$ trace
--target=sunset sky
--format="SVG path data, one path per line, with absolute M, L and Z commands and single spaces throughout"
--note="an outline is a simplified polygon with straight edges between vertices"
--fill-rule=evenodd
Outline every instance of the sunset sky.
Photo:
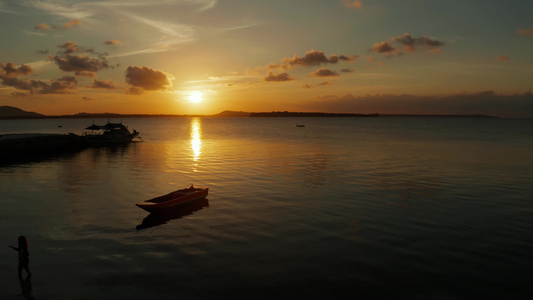
M 81 112 L 145 113 L 150 114 L 212 114 L 227 110 L 250 111 L 311 111 L 368 113 L 487 114 L 505 117 L 533 117 L 533 0 L 457 0 L 442 1 L 344 0 L 114 0 L 100 1 L 60 0 L 0 0 L 0 106 L 7 105 L 48 115 L 74 114 Z

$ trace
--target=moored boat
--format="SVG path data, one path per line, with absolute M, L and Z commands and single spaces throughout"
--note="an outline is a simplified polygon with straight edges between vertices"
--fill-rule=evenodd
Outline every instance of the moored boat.
M 84 132 L 82 136 L 85 140 L 87 142 L 91 144 L 109 144 L 124 143 L 131 142 L 134 138 L 138 137 L 139 133 L 135 130 L 132 132 L 129 131 L 127 126 L 126 126 L 121 123 L 112 123 L 108 122 L 107 124 L 102 126 L 93 124 L 85 129 L 91 130 L 91 132 Z
M 149 212 L 154 213 L 159 212 L 163 212 L 169 209 L 185 206 L 195 201 L 200 199 L 204 199 L 208 194 L 209 188 L 197 188 L 192 185 L 189 188 L 177 190 L 168 194 L 161 196 L 148 200 L 137 203 L 136 206 L 137 206 Z

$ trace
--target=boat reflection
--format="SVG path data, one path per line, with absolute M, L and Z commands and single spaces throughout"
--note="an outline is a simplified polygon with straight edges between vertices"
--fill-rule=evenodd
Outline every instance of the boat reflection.
M 181 206 L 176 208 L 170 209 L 166 211 L 157 213 L 151 213 L 143 219 L 142 223 L 136 226 L 136 229 L 143 229 L 161 225 L 166 223 L 171 220 L 181 218 L 192 214 L 197 211 L 209 206 L 208 199 L 202 198 L 190 203 L 186 206 Z

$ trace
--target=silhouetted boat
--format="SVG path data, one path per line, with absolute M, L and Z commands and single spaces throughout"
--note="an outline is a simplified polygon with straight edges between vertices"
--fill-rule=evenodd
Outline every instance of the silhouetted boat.
M 165 195 L 148 200 L 137 203 L 136 206 L 137 206 L 147 211 L 152 213 L 157 212 L 162 212 L 169 209 L 187 205 L 192 202 L 196 200 L 205 198 L 208 194 L 208 188 L 195 188 L 192 184 L 189 188 L 183 189 L 178 190 Z
M 305 127 L 305 125 L 301 124 L 297 124 L 296 127 Z
M 84 132 L 82 137 L 83 137 L 85 142 L 92 144 L 111 144 L 124 143 L 131 142 L 134 138 L 138 137 L 139 133 L 135 130 L 132 132 L 129 131 L 127 126 L 126 126 L 121 123 L 112 123 L 108 122 L 107 124 L 102 126 L 93 124 L 85 129 L 91 130 L 91 132 Z M 94 132 L 96 130 L 99 132 Z

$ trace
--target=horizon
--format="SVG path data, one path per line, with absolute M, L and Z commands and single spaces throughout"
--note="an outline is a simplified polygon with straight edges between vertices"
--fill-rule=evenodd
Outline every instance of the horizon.
M 367 114 L 464 115 L 487 115 L 499 117 L 533 118 L 533 54 L 533 22 L 530 17 L 533 7 L 532 1 L 518 0 L 511 4 L 492 0 L 403 3 L 387 0 L 280 1 L 276 0 L 243 4 L 239 1 L 195 0 L 119 1 L 98 2 L 83 0 L 66 2 L 32 0 L 21 2 L 0 2 L 0 14 L 5 22 L 12 25 L 0 28 L 4 42 L 0 54 L 0 104 L 46 115 L 71 115 L 86 111 L 111 111 L 115 114 L 213 115 L 225 111 L 263 112 L 280 111 Z

